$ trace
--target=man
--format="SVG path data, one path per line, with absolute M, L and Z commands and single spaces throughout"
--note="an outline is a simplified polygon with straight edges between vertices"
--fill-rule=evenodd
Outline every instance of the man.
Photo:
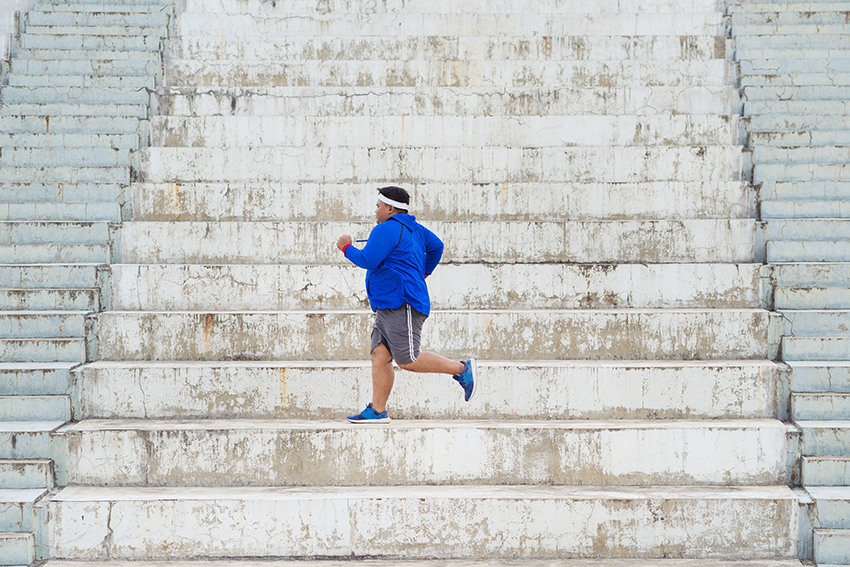
M 425 280 L 437 265 L 442 255 L 443 244 L 435 234 L 416 222 L 415 217 L 408 214 L 410 197 L 404 189 L 397 187 L 380 188 L 376 208 L 376 224 L 362 250 L 353 247 L 350 235 L 342 235 L 336 245 L 352 263 L 366 270 L 366 288 L 371 307 L 376 313 L 371 335 L 371 353 L 373 392 L 372 401 L 360 414 L 347 417 L 352 423 L 381 423 L 390 421 L 386 409 L 386 404 L 394 383 L 393 359 L 403 369 L 408 371 L 450 374 L 463 387 L 465 400 L 469 401 L 475 393 L 475 360 L 456 362 L 431 352 L 419 352 L 422 324 L 430 313 L 430 300 Z

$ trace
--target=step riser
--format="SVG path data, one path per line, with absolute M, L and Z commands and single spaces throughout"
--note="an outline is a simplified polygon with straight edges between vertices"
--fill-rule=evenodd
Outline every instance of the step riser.
M 266 429 L 260 424 L 249 430 L 75 431 L 73 427 L 67 433 L 70 484 L 124 486 L 320 486 L 445 484 L 668 485 L 782 484 L 785 474 L 785 428 L 779 424 L 768 426 L 713 427 L 707 422 L 704 428 L 610 429 L 603 424 L 593 429 L 520 426 L 495 428 L 455 427 L 412 429 L 347 427 Z M 505 455 L 520 456 L 513 463 L 502 461 Z M 552 455 L 549 447 L 558 447 L 558 455 Z
M 355 17 L 350 14 L 341 14 L 331 19 L 305 15 L 283 16 L 229 15 L 223 18 L 220 14 L 183 12 L 177 20 L 177 36 L 207 35 L 266 36 L 290 37 L 305 36 L 408 36 L 412 35 L 461 36 L 561 36 L 660 35 L 664 36 L 701 35 L 724 35 L 723 15 L 717 12 L 696 13 L 580 14 L 561 13 L 557 19 L 545 14 L 524 13 L 500 15 L 470 13 L 458 14 L 438 14 L 382 13 L 370 15 L 368 19 Z M 27 31 L 34 32 L 32 25 Z
M 820 242 L 814 241 L 767 242 L 767 261 L 771 263 L 782 262 L 850 262 L 850 252 L 845 241 Z
M 97 26 L 167 26 L 169 14 L 164 12 L 150 13 L 134 13 L 114 14 L 94 12 L 90 13 L 54 12 L 30 11 L 26 17 L 27 29 L 36 26 L 78 26 L 82 27 Z
M 838 164 L 850 161 L 850 148 L 840 147 L 801 147 L 791 148 L 764 146 L 756 146 L 753 151 L 753 161 L 759 165 L 780 164 Z
M 749 13 L 745 12 L 737 12 L 733 14 L 733 22 L 740 25 L 747 24 L 770 24 L 775 26 L 782 25 L 794 25 L 798 24 L 807 25 L 843 24 L 847 22 L 846 14 L 839 12 L 826 11 L 814 12 L 785 11 Z
M 841 392 L 850 393 L 850 365 L 837 366 L 826 363 L 822 365 L 794 365 L 791 377 L 791 391 L 808 392 Z
M 42 166 L 46 167 L 57 166 L 70 166 L 75 163 L 84 166 L 92 167 L 101 166 L 117 166 L 128 165 L 131 161 L 131 154 L 129 149 L 97 148 L 74 149 L 57 147 L 53 148 L 13 148 L 5 148 L 0 154 L 0 166 Z
M 801 420 L 838 420 L 843 419 L 850 414 L 850 397 L 846 396 L 805 394 L 801 394 L 797 393 L 792 395 L 791 402 L 793 419 L 798 421 Z
M 64 285 L 70 288 L 93 288 L 98 286 L 98 269 L 94 266 L 76 266 L 71 264 L 52 266 L 48 265 L 20 266 L 0 266 L 0 286 L 10 288 L 58 288 Z
M 814 555 L 818 564 L 824 565 L 828 564 L 841 565 L 845 565 L 850 564 L 850 530 L 835 531 L 815 530 L 814 543 Z
M 0 309 L 7 310 L 64 310 L 87 311 L 98 311 L 99 299 L 97 290 L 63 290 L 53 291 L 41 290 L 35 291 L 27 289 L 7 290 L 0 289 Z
M 780 288 L 774 290 L 774 304 L 776 309 L 842 309 L 846 310 L 850 309 L 850 288 L 843 287 L 801 288 Z
M 0 395 L 30 395 L 63 394 L 68 392 L 70 376 L 67 368 L 59 369 L 13 369 L 0 369 Z
M 149 38 L 158 40 L 167 36 L 167 31 L 164 27 L 156 26 L 128 26 L 106 25 L 96 25 L 81 27 L 74 26 L 50 25 L 27 25 L 26 30 L 27 34 L 44 35 L 70 35 L 74 34 L 78 35 L 101 36 L 122 36 L 126 37 L 137 36 L 148 36 Z
M 54 124 L 53 133 L 43 133 L 47 126 L 44 120 L 30 120 L 30 124 L 41 131 L 35 133 L 21 132 L 0 134 L 0 148 L 8 148 L 21 147 L 25 148 L 66 147 L 75 147 L 134 149 L 139 149 L 139 137 L 137 133 L 123 134 L 101 134 L 69 133 L 57 132 Z
M 44 35 L 29 33 L 21 34 L 21 46 L 28 49 L 61 49 L 66 50 L 73 49 L 96 50 L 136 50 L 142 52 L 159 52 L 163 40 L 158 36 L 93 35 L 83 35 L 77 31 L 69 34 L 55 35 Z
M 827 58 L 818 58 L 819 53 L 811 52 L 797 60 L 780 58 L 776 59 L 764 59 L 750 58 L 739 62 L 739 70 L 742 76 L 787 74 L 792 75 L 809 75 L 817 73 L 842 73 L 847 70 L 848 58 L 848 53 L 842 53 L 839 57 Z
M 459 388 L 447 386 L 444 377 L 423 377 L 401 371 L 396 372 L 390 411 L 393 418 L 464 419 L 542 419 L 775 418 L 781 369 L 763 365 L 725 366 L 697 365 L 659 366 L 624 363 L 620 365 L 520 365 L 480 362 L 475 403 L 462 402 Z M 246 365 L 105 367 L 87 367 L 80 375 L 81 400 L 79 418 L 168 418 L 335 419 L 347 411 L 356 411 L 371 397 L 371 374 L 367 364 L 334 365 L 261 364 Z
M 788 360 L 811 361 L 850 361 L 850 339 L 846 338 L 820 337 L 786 337 L 782 339 L 783 359 Z
M 85 362 L 86 356 L 85 341 L 81 339 L 44 339 L 38 340 L 0 339 L 0 362 Z M 37 457 L 39 453 L 27 456 Z
M 44 121 L 47 126 L 48 117 L 61 120 L 64 116 L 70 119 L 87 119 L 105 117 L 109 120 L 116 120 L 116 124 L 120 124 L 123 119 L 145 119 L 148 115 L 147 101 L 143 104 L 137 103 L 91 103 L 81 102 L 35 103 L 29 102 L 13 103 L 5 99 L 6 116 L 35 116 Z M 10 87 L 3 91 L 7 92 L 12 88 Z
M 0 245 L 0 264 L 16 264 L 20 265 L 46 263 L 81 263 L 110 264 L 112 252 L 110 245 L 106 244 L 99 245 L 95 244 L 58 245 L 50 244 L 37 244 L 33 245 Z
M 771 34 L 748 37 L 740 36 L 735 38 L 736 50 L 743 55 L 751 50 L 768 49 L 817 49 L 850 49 L 850 38 L 839 35 L 797 34 L 780 35 Z
M 351 150 L 339 148 L 145 148 L 139 152 L 141 159 L 139 180 L 144 182 L 215 181 L 273 181 L 360 182 L 391 178 L 399 183 L 443 182 L 497 183 L 570 181 L 587 182 L 689 181 L 732 181 L 740 179 L 743 161 L 740 148 L 735 145 L 682 148 L 645 148 L 625 147 L 525 149 L 521 148 L 415 149 L 396 148 L 392 149 L 362 148 Z
M 515 221 L 651 219 L 714 218 L 748 218 L 750 191 L 743 182 L 702 183 L 647 183 L 553 184 L 442 184 L 435 186 L 405 185 L 413 196 L 412 211 L 420 221 L 511 220 Z M 347 220 L 372 221 L 375 215 L 370 203 L 376 198 L 376 184 L 310 184 L 272 183 L 164 184 L 140 183 L 131 185 L 133 218 L 138 221 L 269 220 Z
M 79 75 L 23 74 L 9 74 L 6 78 L 10 87 L 38 89 L 44 87 L 55 88 L 65 90 L 78 87 L 78 91 L 99 94 L 102 89 L 136 89 L 140 95 L 145 94 L 144 89 L 152 89 L 155 85 L 155 78 L 147 76 L 119 76 Z
M 110 239 L 109 225 L 104 222 L 48 222 L 29 221 L 15 222 L 0 222 L 0 244 L 7 246 L 15 245 L 61 243 L 74 244 L 95 244 L 104 242 Z
M 32 531 L 34 527 L 33 508 L 32 503 L 26 502 L 4 502 L 0 511 L 0 532 L 23 532 Z M 4 564 L 7 559 L 3 556 Z
M 21 167 L 7 166 L 0 166 L 0 173 L 3 177 L 5 182 L 12 183 L 62 183 L 71 184 L 75 183 L 94 184 L 130 184 L 130 167 L 72 167 L 68 166 L 40 167 L 25 166 Z
M 221 60 L 270 61 L 343 60 L 385 60 L 389 57 L 399 61 L 423 60 L 440 61 L 546 60 L 555 61 L 580 60 L 592 61 L 655 60 L 688 60 L 723 59 L 726 55 L 725 40 L 717 36 L 689 36 L 686 40 L 671 36 L 612 36 L 608 37 L 574 36 L 531 39 L 524 37 L 391 37 L 337 37 L 333 39 L 301 37 L 290 38 L 268 37 L 261 40 L 249 37 L 226 37 L 224 43 L 221 37 L 190 36 L 171 39 L 171 59 L 180 59 L 214 61 Z M 362 13 L 366 6 L 360 6 L 357 12 Z
M 0 484 L 6 489 L 28 489 L 43 488 L 52 489 L 54 485 L 52 461 L 48 460 L 7 460 L 0 462 Z
M 0 203 L 0 220 L 7 221 L 25 221 L 37 219 L 41 220 L 95 222 L 99 221 L 117 223 L 121 221 L 120 203 L 67 203 L 45 202 L 27 203 L 15 202 L 6 204 Z
M 571 262 L 672 263 L 711 262 L 747 263 L 753 260 L 755 228 L 752 220 L 698 220 L 677 222 L 651 221 L 536 223 L 426 223 L 445 243 L 458 243 L 457 247 L 446 246 L 441 259 L 445 262 L 480 263 Z M 121 255 L 123 263 L 155 263 L 254 264 L 258 263 L 345 264 L 349 263 L 334 245 L 341 234 L 350 234 L 355 239 L 366 239 L 374 225 L 370 223 L 316 223 L 306 228 L 298 223 L 155 223 L 134 222 L 123 225 Z
M 149 93 L 145 89 L 112 87 L 108 88 L 75 87 L 71 86 L 42 87 L 8 86 L 3 89 L 3 103 L 108 103 L 131 104 L 148 104 Z
M 87 60 L 69 59 L 57 61 L 53 60 L 12 58 L 10 65 L 10 72 L 15 74 L 36 76 L 44 74 L 73 76 L 74 75 L 123 75 L 127 76 L 138 75 L 146 76 L 160 74 L 162 70 L 160 64 L 156 61 L 136 60 L 132 59 L 100 60 Z
M 759 265 L 617 265 L 514 265 L 486 266 L 472 265 L 443 265 L 427 280 L 433 309 L 652 308 L 760 308 L 759 285 Z M 112 266 L 111 308 L 117 310 L 280 310 L 341 309 L 367 304 L 362 269 L 346 266 L 240 266 L 120 265 Z M 667 284 L 672 281 L 679 282 L 675 287 Z
M 433 116 L 555 116 L 577 114 L 619 115 L 624 114 L 654 115 L 666 111 L 684 114 L 733 114 L 740 104 L 737 91 L 731 87 L 643 87 L 632 86 L 585 89 L 566 88 L 552 93 L 523 89 L 468 89 L 464 94 L 450 89 L 411 89 L 403 90 L 376 88 L 351 88 L 353 96 L 342 96 L 326 89 L 308 88 L 247 89 L 237 88 L 223 89 L 216 93 L 183 92 L 175 88 L 161 88 L 157 90 L 156 105 L 160 114 L 209 116 L 213 115 L 292 116 L 389 116 L 408 115 Z
M 850 183 L 840 181 L 836 182 L 821 181 L 819 182 L 766 182 L 762 184 L 761 191 L 762 199 L 800 199 L 839 200 L 850 200 Z
M 826 424 L 829 422 L 821 422 L 823 426 L 810 426 L 804 423 L 800 425 L 802 432 L 802 438 L 801 447 L 803 454 L 807 455 L 824 456 L 850 456 L 850 428 L 837 426 L 831 427 Z
M 29 49 L 19 48 L 14 51 L 12 61 L 33 60 L 43 60 L 48 61 L 63 60 L 90 61 L 94 64 L 109 61 L 117 65 L 119 61 L 146 62 L 153 62 L 158 69 L 161 65 L 161 56 L 159 51 L 125 50 L 85 49 Z M 61 36 L 62 40 L 68 36 Z
M 34 203 L 39 204 L 52 202 L 63 203 L 116 203 L 125 201 L 126 187 L 115 184 L 74 183 L 70 184 L 60 183 L 0 183 L 0 189 L 11 201 L 19 203 Z
M 816 181 L 823 180 L 846 180 L 850 174 L 850 167 L 844 163 L 833 163 L 829 164 L 758 164 L 753 167 L 753 183 L 760 183 L 766 181 L 785 181 L 789 180 L 798 181 L 812 180 Z
M 850 132 L 842 130 L 822 131 L 801 130 L 796 132 L 752 132 L 749 136 L 752 145 L 787 146 L 825 146 L 846 145 L 850 144 Z
M 0 312 L 0 338 L 50 338 L 57 337 L 70 338 L 83 336 L 85 329 L 85 315 L 73 313 L 69 314 L 58 314 L 42 313 L 30 311 L 13 314 Z
M 797 505 L 790 500 L 757 499 L 683 500 L 657 498 L 631 501 L 607 499 L 534 499 L 526 500 L 486 498 L 465 499 L 419 498 L 408 491 L 400 499 L 341 495 L 320 500 L 293 499 L 209 500 L 179 501 L 51 502 L 51 556 L 55 558 L 101 559 L 149 559 L 250 556 L 258 557 L 363 556 L 430 557 L 498 557 L 507 558 L 608 556 L 613 557 L 657 557 L 662 554 L 693 557 L 740 556 L 744 549 L 748 559 L 795 555 L 795 545 L 788 535 L 795 532 Z M 624 523 L 630 525 L 636 537 L 628 543 L 612 541 L 607 534 L 618 533 Z M 515 527 L 502 525 L 499 518 L 549 518 Z M 456 534 L 446 531 L 443 526 L 456 524 L 468 527 Z M 693 525 L 706 526 L 707 535 L 688 533 Z M 188 539 L 174 537 L 191 526 L 193 537 Z M 469 531 L 489 536 L 468 540 Z M 109 543 L 104 549 L 103 540 L 111 533 Z M 389 535 L 382 526 L 392 526 Z
M 726 60 L 695 61 L 601 62 L 520 62 L 410 61 L 342 61 L 324 62 L 247 64 L 243 62 L 215 64 L 191 60 L 171 60 L 166 66 L 165 83 L 169 85 L 209 85 L 256 87 L 283 86 L 321 86 L 334 87 L 379 85 L 389 87 L 414 87 L 419 86 L 442 87 L 545 87 L 556 84 L 578 87 L 602 87 L 637 84 L 665 84 L 669 86 L 725 86 L 731 83 L 732 72 Z
M 850 218 L 850 202 L 832 201 L 793 201 L 771 202 L 761 202 L 761 213 L 763 219 L 787 218 Z
M 473 117 L 447 117 L 438 121 L 430 117 L 406 117 L 299 118 L 289 117 L 154 117 L 151 131 L 151 146 L 187 146 L 232 147 L 237 146 L 371 147 L 376 139 L 389 146 L 428 148 L 492 146 L 537 147 L 581 146 L 700 145 L 735 145 L 739 139 L 737 119 L 723 116 L 709 116 L 609 117 L 595 116 L 517 118 L 508 122 L 503 118 Z
M 13 395 L 0 398 L 0 419 L 16 421 L 35 420 L 50 420 L 67 421 L 71 419 L 70 400 L 68 396 L 61 395 L 47 396 L 29 396 Z
M 34 548 L 34 539 L 32 534 L 28 533 L 22 533 L 13 537 L 5 537 L 0 539 L 0 554 L 3 558 L 4 563 L 11 565 L 31 565 L 35 559 Z
M 850 460 L 833 459 L 812 457 L 803 457 L 802 470 L 803 484 L 806 486 L 845 486 L 850 485 Z
M 785 333 L 796 337 L 841 336 L 850 336 L 850 311 L 826 311 L 822 310 L 816 311 L 803 310 L 799 311 L 782 311 Z
M 472 353 L 490 360 L 577 359 L 765 359 L 767 354 L 767 313 L 760 311 L 718 311 L 703 312 L 632 312 L 488 313 L 436 312 L 423 330 L 422 344 L 425 349 L 460 359 Z M 100 360 L 356 360 L 367 356 L 372 314 L 362 312 L 314 314 L 296 313 L 152 313 L 106 312 L 99 315 L 98 347 Z M 533 342 L 517 329 L 535 330 Z M 349 337 L 341 343 L 338 337 Z

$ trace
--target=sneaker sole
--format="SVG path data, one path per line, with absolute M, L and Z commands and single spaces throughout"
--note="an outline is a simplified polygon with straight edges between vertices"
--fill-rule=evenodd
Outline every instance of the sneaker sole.
M 387 417 L 385 418 L 358 420 L 347 418 L 350 423 L 361 424 L 374 424 L 387 423 L 391 421 L 391 418 Z
M 478 376 L 477 363 L 476 359 L 470 359 L 470 363 L 473 377 L 473 388 L 472 392 L 469 397 L 466 401 L 467 402 L 471 401 L 474 397 L 476 393 L 478 384 Z

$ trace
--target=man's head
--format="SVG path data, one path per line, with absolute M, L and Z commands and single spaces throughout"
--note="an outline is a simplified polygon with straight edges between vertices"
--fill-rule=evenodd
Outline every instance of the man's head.
M 402 188 L 393 186 L 378 188 L 379 197 L 376 206 L 376 217 L 378 224 L 384 221 L 394 214 L 401 213 L 407 213 L 409 208 L 410 198 L 409 194 Z

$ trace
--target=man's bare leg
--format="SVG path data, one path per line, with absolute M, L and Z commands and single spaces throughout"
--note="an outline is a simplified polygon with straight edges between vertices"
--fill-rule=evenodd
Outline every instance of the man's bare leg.
M 373 390 L 372 403 L 372 407 L 376 412 L 380 413 L 386 410 L 386 404 L 394 383 L 394 372 L 391 355 L 385 345 L 380 344 L 371 352 Z
M 464 368 L 464 364 L 458 361 L 454 361 L 437 354 L 429 352 L 420 352 L 418 357 L 414 362 L 407 364 L 399 365 L 400 368 L 408 371 L 424 373 L 438 373 L 454 375 L 463 372 Z

